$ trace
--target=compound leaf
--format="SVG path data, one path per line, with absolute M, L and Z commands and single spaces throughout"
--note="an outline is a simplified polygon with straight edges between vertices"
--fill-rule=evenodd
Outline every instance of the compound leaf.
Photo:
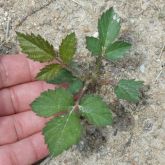
M 51 79 L 59 73 L 62 68 L 59 64 L 52 64 L 48 65 L 42 69 L 41 70 L 37 75 L 37 79 L 40 80 L 50 80 Z
M 114 41 L 118 36 L 120 29 L 120 19 L 118 15 L 114 12 L 113 8 L 110 8 L 110 9 L 103 13 L 100 19 L 99 20 L 98 24 L 99 38 L 103 48 L 104 49 L 108 48 L 110 44 L 112 44 Z
M 74 94 L 78 92 L 79 92 L 79 91 L 82 87 L 83 86 L 83 82 L 77 78 L 73 76 L 71 72 L 70 72 L 65 69 L 61 69 L 54 77 L 53 79 L 46 81 L 49 83 L 55 84 L 68 83 L 69 86 L 68 89 L 72 94 Z
M 34 101 L 33 101 L 31 105 L 32 109 L 37 115 L 47 117 L 51 116 L 59 112 L 68 111 L 68 110 L 72 105 L 73 107 L 74 102 L 72 94 L 68 91 L 64 89 L 59 89 L 61 88 L 54 90 L 49 90 L 45 92 L 41 93 L 40 97 L 39 97 Z
M 139 102 L 140 98 L 140 88 L 142 88 L 143 84 L 143 82 L 142 81 L 128 80 L 120 80 L 118 84 L 115 88 L 115 92 L 116 96 L 120 99 L 126 100 L 130 102 L 136 103 Z
M 71 83 L 70 84 L 68 90 L 73 94 L 75 94 L 80 91 L 80 90 L 83 86 L 83 82 L 81 80 L 77 79 L 75 80 Z
M 54 58 L 56 54 L 54 50 L 52 45 L 47 41 L 39 35 L 37 35 L 37 36 L 32 33 L 30 34 L 25 34 L 18 32 L 17 33 L 17 37 L 20 44 L 20 46 L 22 50 L 22 52 L 27 54 L 28 56 L 28 58 L 33 59 L 35 61 L 44 62 L 48 62 L 54 59 Z
M 111 125 L 112 123 L 112 114 L 109 109 L 105 102 L 98 96 L 90 95 L 86 95 L 82 100 L 80 104 L 79 109 L 83 116 L 85 116 L 90 123 L 95 125 L 98 126 L 102 126 Z
M 77 79 L 72 75 L 72 73 L 67 70 L 63 68 L 64 69 L 62 69 L 51 79 L 46 82 L 54 84 L 68 83 L 71 83 Z
M 115 42 L 106 49 L 105 56 L 107 59 L 112 61 L 117 60 L 123 57 L 124 57 L 125 53 L 131 48 L 131 44 L 126 42 L 121 41 L 117 41 Z
M 48 122 L 46 126 L 43 130 L 44 138 L 45 136 L 45 141 L 48 145 L 49 150 L 52 155 L 55 156 L 59 155 L 60 154 L 65 150 L 69 149 L 73 144 L 77 144 L 79 141 L 81 137 L 82 131 L 83 130 L 81 125 L 79 117 L 74 113 L 70 113 L 69 115 L 63 115 L 59 117 L 57 117 Z
M 102 50 L 101 45 L 99 39 L 98 39 L 94 37 L 86 37 L 86 42 L 87 48 L 90 52 L 91 50 L 92 55 L 97 55 L 95 56 L 101 55 Z
M 68 35 L 63 39 L 59 49 L 60 57 L 63 61 L 63 62 L 67 64 L 70 63 L 75 53 L 76 49 L 77 40 L 75 34 L 76 33 L 72 33 Z

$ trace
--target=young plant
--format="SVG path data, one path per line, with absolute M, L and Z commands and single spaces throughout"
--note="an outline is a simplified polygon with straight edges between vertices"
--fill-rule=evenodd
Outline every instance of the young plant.
M 83 125 L 81 121 L 82 115 L 89 123 L 98 127 L 102 127 L 112 124 L 112 113 L 110 109 L 100 96 L 93 93 L 90 87 L 94 84 L 97 85 L 100 80 L 102 61 L 104 59 L 111 61 L 115 61 L 124 57 L 126 52 L 131 48 L 131 44 L 123 41 L 118 41 L 116 40 L 119 34 L 120 28 L 120 17 L 114 12 L 113 8 L 111 8 L 103 13 L 98 22 L 98 30 L 99 36 L 98 38 L 90 37 L 86 37 L 86 44 L 87 48 L 96 59 L 96 62 L 92 70 L 80 76 L 77 72 L 76 66 L 73 60 L 76 49 L 76 45 L 77 41 L 75 33 L 71 33 L 63 39 L 58 51 L 54 50 L 53 46 L 39 35 L 35 36 L 34 34 L 25 34 L 17 32 L 18 39 L 23 52 L 27 54 L 30 59 L 41 62 L 48 62 L 48 65 L 41 69 L 37 76 L 37 80 L 44 80 L 50 83 L 58 84 L 67 83 L 68 89 L 60 88 L 43 92 L 31 105 L 33 111 L 38 115 L 44 117 L 52 117 L 52 119 L 48 122 L 43 130 L 43 134 L 45 138 L 45 141 L 48 146 L 50 153 L 54 156 L 58 155 L 69 148 L 74 144 L 78 143 L 83 133 Z M 140 81 L 130 80 L 120 80 L 116 86 L 114 91 L 118 99 L 123 99 L 136 104 L 140 98 L 140 89 L 144 83 Z

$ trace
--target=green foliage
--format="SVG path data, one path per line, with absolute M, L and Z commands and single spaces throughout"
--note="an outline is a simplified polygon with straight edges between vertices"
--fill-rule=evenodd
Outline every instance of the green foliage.
M 143 82 L 142 81 L 128 80 L 120 80 L 118 84 L 115 88 L 115 92 L 116 96 L 120 99 L 126 100 L 130 102 L 136 103 L 139 102 L 140 98 L 139 99 L 140 93 L 140 88 L 142 88 L 143 84 Z
M 48 65 L 42 69 L 41 70 L 37 75 L 37 79 L 40 80 L 49 80 L 53 77 L 57 75 L 62 68 L 59 64 L 52 64 Z
M 36 115 L 48 117 L 53 115 L 59 112 L 62 112 L 67 111 L 74 105 L 73 98 L 72 94 L 68 91 L 64 89 L 59 89 L 61 88 L 54 90 L 49 90 L 45 92 L 41 93 L 40 97 L 39 97 L 34 101 L 32 102 L 31 107 L 32 105 L 32 110 L 36 113 L 38 114 Z
M 49 42 L 44 39 L 39 35 L 35 36 L 33 33 L 29 34 L 25 34 L 18 32 L 17 33 L 17 37 L 19 41 L 21 49 L 22 47 L 22 52 L 27 54 L 28 56 L 28 58 L 33 59 L 35 61 L 43 62 L 47 62 L 51 61 L 55 58 L 56 54 L 53 47 Z
M 110 45 L 111 44 L 113 43 L 118 36 L 120 29 L 120 19 L 118 15 L 114 12 L 113 8 L 110 8 L 110 9 L 103 13 L 100 19 L 99 20 L 98 24 L 99 38 L 102 46 L 105 51 Z
M 45 141 L 48 146 L 50 153 L 54 156 L 58 155 L 69 148 L 74 144 L 78 144 L 83 132 L 80 116 L 84 116 L 89 123 L 94 125 L 97 127 L 101 127 L 112 124 L 112 113 L 110 109 L 100 96 L 93 95 L 98 88 L 99 90 L 102 75 L 101 74 L 103 69 L 102 64 L 102 60 L 106 59 L 112 61 L 114 61 L 124 57 L 126 52 L 128 51 L 132 44 L 121 41 L 116 41 L 120 30 L 120 17 L 114 12 L 113 8 L 111 8 L 102 14 L 98 22 L 98 28 L 99 36 L 98 38 L 90 37 L 86 37 L 86 47 L 95 58 L 95 64 L 89 66 L 90 70 L 83 74 L 79 71 L 84 71 L 83 66 L 79 65 L 73 59 L 76 49 L 77 40 L 75 33 L 71 33 L 63 39 L 58 51 L 55 52 L 53 46 L 39 35 L 35 36 L 34 34 L 25 34 L 17 32 L 18 39 L 23 52 L 27 54 L 30 59 L 41 62 L 48 62 L 48 64 L 38 73 L 36 78 L 39 80 L 44 80 L 49 83 L 56 84 L 67 83 L 69 88 L 65 89 L 59 88 L 55 90 L 49 90 L 44 92 L 35 100 L 31 104 L 32 110 L 38 115 L 44 117 L 51 117 L 52 119 L 48 122 L 43 130 Z M 120 80 L 114 91 L 118 99 L 123 99 L 136 104 L 140 99 L 140 89 L 144 83 L 140 81 L 130 80 Z
M 49 150 L 52 155 L 55 156 L 59 155 L 61 153 L 65 150 L 69 149 L 73 144 L 77 144 L 79 141 L 81 137 L 82 133 L 82 126 L 81 126 L 79 117 L 74 113 L 70 113 L 70 114 L 61 116 L 53 119 L 47 123 L 46 127 L 43 129 L 43 133 L 45 137 L 45 140 L 48 145 Z
M 72 33 L 68 35 L 67 34 L 66 38 L 63 39 L 59 49 L 60 57 L 63 61 L 63 62 L 67 64 L 70 63 L 75 53 L 76 49 L 77 40 L 76 39 L 75 33 Z
M 118 15 L 114 12 L 113 8 L 110 8 L 110 9 L 103 13 L 101 17 L 98 22 L 98 26 L 99 38 L 90 37 L 86 37 L 86 42 L 87 48 L 92 54 L 93 55 L 99 56 L 99 55 L 104 57 L 108 60 L 115 61 L 113 60 L 117 60 L 123 57 L 124 57 L 125 53 L 130 49 L 131 45 L 131 44 L 126 42 L 120 41 L 115 41 L 117 38 L 119 34 L 120 28 L 120 19 Z
M 98 96 L 90 95 L 86 95 L 82 100 L 80 104 L 80 112 L 81 112 L 83 116 L 85 116 L 90 123 L 95 125 L 98 126 L 102 126 L 111 125 L 112 123 L 112 114 L 109 109 L 105 102 L 101 101 L 103 100 Z
M 86 37 L 86 41 L 87 49 L 92 52 L 92 54 L 97 56 L 101 54 L 102 50 L 101 45 L 99 39 L 92 37 Z
M 53 75 L 51 79 L 46 82 L 54 84 L 69 83 L 73 83 L 71 82 L 75 81 L 76 78 L 72 75 L 72 73 L 65 69 L 61 69 L 58 73 L 58 74 L 54 76 Z
M 70 84 L 68 90 L 73 94 L 74 94 L 78 93 L 83 86 L 83 82 L 81 80 L 77 79 L 75 80 L 71 83 Z
M 112 61 L 117 60 L 123 57 L 128 50 L 130 49 L 131 45 L 132 44 L 125 42 L 121 41 L 117 41 L 112 44 L 106 49 L 105 56 L 107 59 Z
M 69 85 L 68 91 L 69 91 L 73 94 L 77 93 L 83 86 L 83 82 L 79 79 L 75 77 L 70 73 L 72 72 L 70 72 L 65 69 L 61 69 L 52 79 L 47 81 L 49 83 L 55 84 L 68 83 Z

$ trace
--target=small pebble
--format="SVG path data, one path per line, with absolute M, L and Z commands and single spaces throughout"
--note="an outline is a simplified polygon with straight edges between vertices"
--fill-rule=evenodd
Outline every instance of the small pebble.
M 140 67 L 140 70 L 143 74 L 145 71 L 145 65 L 143 63 Z
M 98 32 L 96 32 L 93 34 L 94 35 L 92 36 L 97 38 L 98 36 Z

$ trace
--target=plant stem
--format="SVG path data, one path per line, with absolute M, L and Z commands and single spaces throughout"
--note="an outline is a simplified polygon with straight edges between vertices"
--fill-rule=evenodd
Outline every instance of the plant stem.
M 97 79 L 100 75 L 100 70 L 102 62 L 102 56 L 98 56 L 100 57 L 96 58 L 96 74 L 97 78 L 96 76 Z
M 69 68 L 67 64 L 64 64 L 60 58 L 56 58 L 56 61 L 64 68 L 72 73 L 73 75 L 74 76 L 83 81 L 85 81 L 85 83 L 81 91 L 80 92 L 76 102 L 75 103 L 74 110 L 77 111 L 78 109 L 78 108 L 80 101 L 88 87 L 90 83 L 94 81 L 94 78 L 87 80 L 86 81 L 78 76 L 77 75 L 71 68 Z
M 80 92 L 79 96 L 76 102 L 75 103 L 75 109 L 73 110 L 77 111 L 78 109 L 79 104 L 81 99 L 83 96 L 89 85 L 93 80 L 91 79 L 89 80 L 87 80 L 84 85 L 84 86 Z

